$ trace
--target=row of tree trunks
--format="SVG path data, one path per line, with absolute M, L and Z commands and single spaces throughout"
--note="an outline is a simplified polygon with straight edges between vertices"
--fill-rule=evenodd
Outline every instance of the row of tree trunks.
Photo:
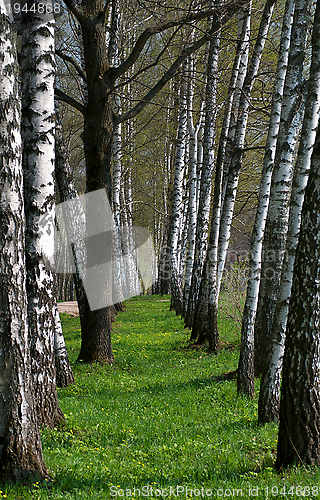
M 197 194 L 198 186 L 197 176 L 199 168 L 199 151 L 200 147 L 202 151 L 202 144 L 199 144 L 199 138 L 202 133 L 203 123 L 203 106 L 201 106 L 197 124 L 194 124 L 193 115 L 193 106 L 195 79 L 195 62 L 193 57 L 190 61 L 189 70 L 191 74 L 188 109 L 188 128 L 190 144 L 188 174 L 188 226 L 187 249 L 183 295 L 183 305 L 182 316 L 185 317 L 188 305 L 194 260 L 196 241 L 197 213 L 198 209 L 198 198 Z
M 320 408 L 319 375 L 320 371 L 319 362 L 320 355 L 319 334 L 320 291 L 319 287 L 320 231 L 319 207 L 320 199 L 320 136 L 318 131 L 312 158 L 310 176 L 307 187 L 302 211 L 301 228 L 295 264 L 286 335 L 283 365 L 279 434 L 278 438 L 277 467 L 284 467 L 294 464 L 320 465 L 320 435 L 319 430 Z M 320 27 L 320 4 L 318 0 L 316 8 L 312 41 L 313 51 L 313 57 L 311 73 L 316 75 L 313 84 L 318 90 L 319 68 Z M 317 93 L 316 107 L 318 107 L 319 93 Z
M 205 263 L 203 268 L 198 300 L 195 311 L 196 311 L 193 321 L 192 339 L 202 343 L 208 336 L 209 344 L 209 348 L 212 352 L 216 351 L 219 347 L 217 320 L 215 313 L 216 308 L 214 302 L 216 298 L 217 284 L 217 274 L 218 246 L 221 212 L 223 197 L 223 184 L 224 164 L 226 149 L 228 138 L 232 134 L 230 125 L 235 116 L 234 108 L 238 108 L 240 92 L 239 88 L 243 83 L 248 53 L 248 44 L 250 36 L 250 3 L 248 8 L 242 10 L 238 17 L 238 30 L 239 40 L 237 46 L 237 50 L 232 70 L 223 122 L 220 137 L 216 163 L 214 192 L 213 197 L 213 206 L 211 220 L 210 235 Z
M 218 62 L 220 43 L 220 30 L 211 41 L 209 45 L 207 66 L 206 73 L 206 85 L 204 115 L 203 146 L 201 172 L 201 179 L 199 189 L 199 200 L 197 214 L 196 236 L 194 254 L 192 274 L 187 311 L 185 319 L 185 326 L 191 328 L 194 322 L 196 304 L 199 293 L 201 276 L 207 247 L 207 235 L 208 231 L 210 207 L 214 161 L 215 135 L 215 127 L 217 111 L 216 107 Z M 193 332 L 190 339 L 195 340 Z
M 170 281 L 171 295 L 171 308 L 175 310 L 177 314 L 181 314 L 182 310 L 182 294 L 178 264 L 178 243 L 180 231 L 180 223 L 182 219 L 183 207 L 183 184 L 185 173 L 185 159 L 187 136 L 187 117 L 188 75 L 188 59 L 184 63 L 181 74 L 181 82 L 179 98 L 178 125 L 175 159 L 174 170 L 174 179 L 172 197 L 172 202 L 171 217 L 167 247 L 169 253 L 171 282 Z
M 271 107 L 271 115 L 262 169 L 257 210 L 253 229 L 251 239 L 249 262 L 249 274 L 246 297 L 242 321 L 242 331 L 241 336 L 245 339 L 254 339 L 254 327 L 259 294 L 262 252 L 262 244 L 269 204 L 273 167 L 280 121 L 282 101 L 285 79 L 287 68 L 295 0 L 288 0 L 285 7 L 279 51 L 275 82 Z
M 256 316 L 254 337 L 255 347 L 255 375 L 260 375 L 265 367 L 266 358 L 265 354 L 269 345 L 274 313 L 280 281 L 282 263 L 286 252 L 286 237 L 288 228 L 289 208 L 295 159 L 297 148 L 297 142 L 301 128 L 301 123 L 303 116 L 305 97 L 304 73 L 305 69 L 305 55 L 308 31 L 311 19 L 311 2 L 302 0 L 296 3 L 291 38 L 288 66 L 286 77 L 274 166 L 272 178 L 271 191 L 263 244 L 263 254 L 260 289 Z
M 297 159 L 295 167 L 290 202 L 290 211 L 286 244 L 286 257 L 282 266 L 280 283 L 273 321 L 266 365 L 261 377 L 259 400 L 259 421 L 263 423 L 270 421 L 278 421 L 280 401 L 280 392 L 282 361 L 284 351 L 285 337 L 295 258 L 299 235 L 301 219 L 301 213 L 304 196 L 309 174 L 311 158 L 315 141 L 318 123 L 320 100 L 320 74 L 319 59 L 320 39 L 315 30 L 319 30 L 315 19 L 312 49 L 312 59 L 304 117 Z

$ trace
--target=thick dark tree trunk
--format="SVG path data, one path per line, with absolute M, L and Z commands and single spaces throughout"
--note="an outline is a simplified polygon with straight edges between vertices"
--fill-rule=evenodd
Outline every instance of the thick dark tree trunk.
M 108 88 L 102 77 L 109 65 L 106 42 L 107 31 L 104 7 L 104 3 L 100 0 L 91 1 L 86 0 L 82 3 L 83 11 L 88 14 L 82 24 L 82 34 L 83 38 L 85 67 L 87 78 L 87 97 L 86 110 L 84 118 L 84 129 L 83 138 L 86 163 L 87 192 L 95 191 L 102 188 L 106 189 L 109 200 L 111 204 L 112 181 L 111 176 L 111 165 L 113 138 L 113 116 L 111 96 L 108 92 L 111 86 L 111 82 Z M 85 294 L 77 292 L 77 297 L 81 321 L 82 343 L 78 360 L 86 362 L 101 361 L 112 362 L 113 358 L 111 342 L 111 323 L 115 313 L 114 306 L 109 306 L 102 309 L 91 311 Z M 97 215 L 99 212 L 99 207 L 97 207 Z

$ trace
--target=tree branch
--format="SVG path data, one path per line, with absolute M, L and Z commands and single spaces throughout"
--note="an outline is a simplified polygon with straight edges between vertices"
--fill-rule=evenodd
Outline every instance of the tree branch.
M 81 25 L 88 25 L 88 20 L 86 16 L 85 16 L 81 7 L 77 6 L 73 0 L 63 0 L 66 6 L 75 16 Z
M 141 74 L 158 65 L 161 57 L 165 52 L 170 44 L 170 43 L 180 28 L 180 26 L 170 37 L 164 48 L 161 51 L 156 58 L 154 62 L 140 69 L 131 77 L 125 81 L 120 83 L 113 87 L 113 91 L 117 90 L 122 87 L 123 87 L 133 81 Z
M 146 202 L 136 200 L 138 201 L 133 201 L 128 203 L 124 206 L 122 208 L 119 212 L 120 213 L 124 211 L 128 206 L 133 204 L 136 203 L 140 203 L 148 206 L 158 213 L 166 217 L 169 215 L 166 213 L 164 213 L 158 210 L 150 204 Z
M 62 51 L 58 49 L 56 49 L 55 53 L 62 59 L 67 62 L 71 63 L 77 72 L 80 77 L 86 82 L 87 81 L 86 76 L 83 71 L 79 64 L 70 56 L 66 54 Z
M 180 55 L 163 76 L 157 83 L 145 96 L 141 101 L 129 111 L 123 115 L 118 115 L 115 119 L 115 124 L 122 123 L 122 122 L 133 118 L 143 110 L 160 91 L 171 78 L 172 78 L 179 67 L 188 56 L 194 51 L 198 49 L 203 45 L 210 39 L 210 35 L 207 34 L 192 45 L 183 51 Z
M 80 103 L 69 96 L 60 90 L 59 89 L 55 89 L 55 95 L 56 99 L 64 102 L 70 105 L 79 111 L 85 116 L 86 112 L 86 108 Z
M 179 67 L 189 55 L 197 50 L 207 42 L 223 25 L 227 23 L 237 10 L 241 6 L 247 3 L 247 0 L 236 0 L 236 1 L 228 4 L 224 7 L 225 11 L 223 18 L 216 16 L 216 21 L 212 23 L 212 27 L 209 32 L 202 37 L 193 44 L 182 51 L 180 55 L 157 83 L 136 106 L 123 115 L 119 115 L 115 117 L 115 123 L 116 125 L 134 117 L 142 111 L 160 91 L 174 75 Z
M 172 27 L 185 25 L 193 21 L 201 20 L 214 15 L 221 18 L 230 12 L 234 13 L 238 8 L 245 4 L 249 0 L 234 0 L 222 6 L 209 10 L 191 13 L 181 19 L 168 21 L 162 23 L 148 28 L 141 34 L 127 59 L 117 68 L 111 68 L 110 74 L 114 80 L 126 72 L 136 61 L 143 50 L 149 38 Z

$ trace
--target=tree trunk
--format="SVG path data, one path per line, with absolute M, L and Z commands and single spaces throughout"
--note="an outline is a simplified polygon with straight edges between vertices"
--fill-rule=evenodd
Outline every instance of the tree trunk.
M 106 96 L 106 85 L 101 77 L 109 66 L 106 43 L 105 44 L 107 31 L 105 15 L 106 17 L 106 10 L 103 15 L 102 1 L 93 1 L 85 0 L 82 4 L 83 10 L 87 13 L 85 21 L 81 24 L 84 49 L 85 70 L 87 77 L 87 90 L 88 94 L 85 113 L 83 138 L 86 163 L 87 192 L 91 192 L 102 188 L 106 189 L 109 201 L 111 202 L 112 181 L 111 176 L 111 165 L 113 137 L 113 117 L 111 95 Z M 78 360 L 85 362 L 100 361 L 113 362 L 113 356 L 111 342 L 111 325 L 115 312 L 114 306 L 108 306 L 91 312 L 87 300 L 78 300 L 81 323 L 81 331 L 82 339 L 81 348 Z
M 24 189 L 26 220 L 26 252 L 28 311 L 28 321 L 31 340 L 31 354 L 36 406 L 39 424 L 53 428 L 64 418 L 58 403 L 56 387 L 55 352 L 55 328 L 56 318 L 54 312 L 56 302 L 54 280 L 54 274 L 49 268 L 45 256 L 54 254 L 54 237 L 53 218 L 49 219 L 45 228 L 40 228 L 40 218 L 48 215 L 53 208 L 54 202 L 54 181 L 53 177 L 54 163 L 54 82 L 55 63 L 54 56 L 54 18 L 50 19 L 37 14 L 37 8 L 35 13 L 30 10 L 22 19 L 22 47 L 21 54 L 22 76 L 22 127 L 23 149 Z M 39 1 L 26 2 L 29 8 L 34 4 L 38 7 Z
M 220 31 L 218 31 L 210 42 L 209 47 L 206 75 L 205 118 L 203 136 L 203 144 L 201 178 L 199 197 L 199 204 L 197 216 L 196 241 L 195 248 L 191 284 L 186 320 L 186 326 L 193 328 L 191 336 L 191 340 L 196 340 L 198 335 L 193 326 L 195 317 L 195 309 L 199 294 L 200 283 L 207 246 L 208 231 L 212 184 L 212 178 L 214 162 L 215 124 L 217 111 L 216 102 L 218 62 L 220 43 Z
M 320 370 L 319 366 L 320 348 L 320 305 L 319 301 L 320 293 L 320 270 L 319 266 L 320 252 L 320 220 L 319 216 L 320 194 L 320 138 L 318 133 L 312 159 L 311 170 L 302 212 L 301 230 L 298 244 L 288 319 L 283 366 L 280 412 L 280 425 L 279 429 L 276 468 L 285 467 L 293 464 L 320 465 L 320 434 L 319 430 L 320 412 L 320 395 L 319 384 Z M 319 2 L 317 2 L 316 21 L 319 37 Z
M 262 243 L 269 203 L 272 173 L 278 134 L 284 85 L 287 68 L 292 22 L 293 22 L 294 0 L 287 0 L 284 14 L 277 67 L 271 107 L 271 115 L 262 169 L 257 210 L 251 240 L 249 267 L 249 276 L 247 288 L 246 300 L 243 315 L 241 337 L 254 339 L 254 328 L 260 283 Z
M 286 237 L 288 228 L 289 208 L 293 174 L 294 158 L 303 115 L 305 97 L 304 92 L 304 64 L 308 30 L 311 18 L 311 1 L 300 0 L 296 4 L 292 31 L 288 65 L 281 114 L 281 120 L 279 129 L 269 205 L 263 244 L 263 255 L 260 287 L 254 333 L 255 339 L 255 374 L 260 375 L 263 371 L 266 358 L 265 354 L 268 348 L 280 279 L 282 263 L 285 255 Z
M 28 478 L 49 478 L 44 462 L 34 403 L 34 388 L 32 383 L 30 349 L 30 337 L 28 333 L 25 260 L 25 232 L 21 156 L 20 112 L 19 91 L 19 72 L 15 47 L 14 21 L 7 13 L 8 4 L 0 0 L 0 56 L 0 152 L 1 160 L 0 183 L 1 187 L 0 200 L 0 322 L 0 481 L 15 481 Z
M 311 157 L 316 136 L 320 106 L 320 68 L 319 64 L 320 52 L 319 18 L 314 21 L 312 44 L 312 59 L 304 119 L 299 145 L 297 161 L 295 166 L 290 206 L 290 210 L 286 248 L 287 257 L 283 263 L 279 291 L 276 304 L 266 365 L 267 370 L 262 373 L 259 398 L 259 422 L 264 423 L 270 421 L 278 421 L 279 416 L 281 372 L 288 312 L 296 250 L 298 242 L 301 220 L 301 211 L 310 168 Z
M 187 76 L 188 62 L 185 60 L 182 71 L 179 105 L 177 141 L 175 157 L 174 174 L 174 180 L 172 198 L 171 218 L 168 241 L 167 245 L 169 254 L 170 266 L 171 309 L 175 310 L 177 314 L 181 314 L 182 310 L 182 288 L 179 275 L 178 266 L 178 254 L 177 256 L 179 233 L 179 225 L 183 212 L 183 183 L 185 171 L 185 157 L 187 134 L 187 106 L 188 80 Z
M 194 127 L 192 114 L 193 108 L 194 82 L 194 62 L 192 59 L 189 66 L 192 73 L 191 87 L 190 92 L 188 110 L 188 127 L 190 140 L 190 144 L 188 176 L 188 226 L 187 249 L 185 276 L 183 295 L 183 308 L 182 315 L 185 317 L 187 310 L 188 301 L 189 297 L 194 259 L 196 240 L 197 212 L 197 172 L 198 150 L 198 139 L 202 124 L 203 108 L 201 107 L 197 125 Z

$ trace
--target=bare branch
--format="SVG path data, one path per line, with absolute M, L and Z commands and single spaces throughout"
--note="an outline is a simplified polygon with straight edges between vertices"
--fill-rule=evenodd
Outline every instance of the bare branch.
M 71 63 L 77 72 L 80 77 L 86 82 L 87 81 L 86 76 L 83 71 L 79 64 L 70 56 L 66 54 L 62 51 L 58 49 L 56 49 L 55 53 L 62 59 L 67 62 Z
M 207 34 L 182 52 L 180 55 L 163 76 L 157 83 L 145 96 L 141 101 L 129 111 L 123 115 L 118 116 L 114 119 L 116 124 L 125 121 L 134 117 L 142 111 L 160 91 L 171 78 L 172 78 L 179 67 L 188 56 L 194 51 L 198 49 L 207 42 L 210 38 L 210 34 Z M 216 29 L 219 29 L 220 25 L 219 23 L 219 27 Z
M 128 206 L 133 204 L 136 203 L 140 203 L 148 206 L 161 215 L 165 216 L 166 217 L 169 215 L 160 211 L 147 202 L 141 201 L 136 200 L 128 203 L 124 206 L 122 208 L 119 212 L 120 213 L 124 211 Z
M 86 16 L 84 14 L 82 8 L 75 4 L 76 3 L 72 0 L 63 0 L 66 6 L 75 16 L 81 25 L 88 24 L 88 20 Z
M 226 24 L 240 6 L 246 4 L 247 0 L 237 0 L 224 6 L 224 15 L 221 17 L 216 14 L 216 19 L 213 23 L 210 31 L 190 46 L 183 50 L 180 55 L 157 83 L 145 96 L 140 102 L 125 114 L 115 117 L 115 124 L 121 123 L 129 119 L 133 118 L 144 109 L 174 75 L 180 66 L 189 55 L 197 50 L 213 37 L 217 31 L 225 24 Z M 218 9 L 212 12 L 217 13 Z
M 190 13 L 186 16 L 177 20 L 170 20 L 146 29 L 139 37 L 128 58 L 117 68 L 111 68 L 112 78 L 115 80 L 124 73 L 135 63 L 145 46 L 149 38 L 170 28 L 177 26 L 182 26 L 194 21 L 198 21 L 215 15 L 220 18 L 227 15 L 231 10 L 233 14 L 238 8 L 247 3 L 247 0 L 234 0 L 224 5 L 213 9 L 197 12 Z
M 156 58 L 155 61 L 137 71 L 134 75 L 125 81 L 120 83 L 114 87 L 113 86 L 113 91 L 117 90 L 135 80 L 138 76 L 159 64 L 160 59 L 167 49 L 170 44 L 170 43 L 180 28 L 179 26 L 170 37 L 164 48 L 161 51 Z
M 84 116 L 86 113 L 86 109 L 83 105 L 66 94 L 60 90 L 59 89 L 55 89 L 55 97 L 59 100 L 64 102 L 70 105 L 74 108 L 81 112 Z

